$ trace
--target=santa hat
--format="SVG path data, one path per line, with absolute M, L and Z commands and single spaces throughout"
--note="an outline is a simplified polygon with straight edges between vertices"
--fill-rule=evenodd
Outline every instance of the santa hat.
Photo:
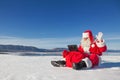
M 91 30 L 87 30 L 82 33 L 82 38 L 88 38 L 86 37 L 90 38 L 90 41 L 93 42 L 94 38 Z

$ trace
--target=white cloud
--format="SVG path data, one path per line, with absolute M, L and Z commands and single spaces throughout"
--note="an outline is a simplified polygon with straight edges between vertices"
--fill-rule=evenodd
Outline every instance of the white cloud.
M 0 36 L 0 44 L 9 45 L 7 44 L 18 45 L 33 46 L 40 48 L 45 48 L 49 49 L 59 47 L 67 47 L 67 45 L 71 44 L 75 44 L 79 45 L 80 43 L 81 35 L 80 37 L 76 37 L 62 38 L 20 38 L 14 37 L 4 36 Z M 105 39 L 108 49 L 120 49 L 119 44 L 120 46 L 120 37 L 118 36 L 108 36 L 106 37 L 105 38 Z
M 12 37 L 4 36 L 0 36 L 0 44 L 9 45 L 7 44 L 18 45 L 33 46 L 40 48 L 47 48 L 47 49 L 59 47 L 67 47 L 68 44 L 78 44 L 80 40 L 80 37 L 66 38 L 42 38 L 34 39 L 36 38 L 32 39 L 22 38 Z
M 106 35 L 106 38 L 105 39 L 108 49 L 113 49 L 118 50 L 119 49 L 120 51 L 120 46 L 119 48 L 120 44 L 120 36 L 115 34 L 110 34 L 112 35 Z
M 120 40 L 120 37 L 109 37 L 107 38 L 105 39 L 107 40 Z
M 105 37 L 106 40 L 120 40 L 120 38 L 119 34 L 106 34 Z

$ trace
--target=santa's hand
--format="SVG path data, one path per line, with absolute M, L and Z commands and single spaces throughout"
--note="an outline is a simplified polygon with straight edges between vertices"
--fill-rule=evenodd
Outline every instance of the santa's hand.
M 102 32 L 98 32 L 98 35 L 96 35 L 96 39 L 99 41 L 103 40 L 102 39 L 103 33 Z

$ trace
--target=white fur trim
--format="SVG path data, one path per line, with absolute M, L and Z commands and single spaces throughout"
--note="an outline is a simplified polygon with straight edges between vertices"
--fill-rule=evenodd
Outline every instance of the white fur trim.
M 105 41 L 103 39 L 103 42 L 96 42 L 96 45 L 99 47 L 104 47 L 105 45 Z
M 87 66 L 87 68 L 91 68 L 92 67 L 92 63 L 89 58 L 85 57 L 87 58 L 82 59 L 83 62 L 84 60 Z
M 84 38 L 89 37 L 89 34 L 87 33 L 83 33 L 82 36 Z

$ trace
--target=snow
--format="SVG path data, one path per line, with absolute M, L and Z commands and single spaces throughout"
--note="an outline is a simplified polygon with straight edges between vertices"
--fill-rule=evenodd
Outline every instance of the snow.
M 64 67 L 53 67 L 50 63 L 51 60 L 56 60 L 62 59 L 62 56 L 58 55 L 44 55 L 47 54 L 51 54 L 49 53 L 34 53 L 37 55 L 29 55 L 33 53 L 31 53 L 28 55 L 21 55 L 18 53 L 13 53 L 8 54 L 0 54 L 0 80 L 91 80 L 120 80 L 120 55 L 103 55 L 102 58 L 102 64 L 98 67 L 92 68 L 94 69 L 78 70 L 74 70 L 70 68 Z

